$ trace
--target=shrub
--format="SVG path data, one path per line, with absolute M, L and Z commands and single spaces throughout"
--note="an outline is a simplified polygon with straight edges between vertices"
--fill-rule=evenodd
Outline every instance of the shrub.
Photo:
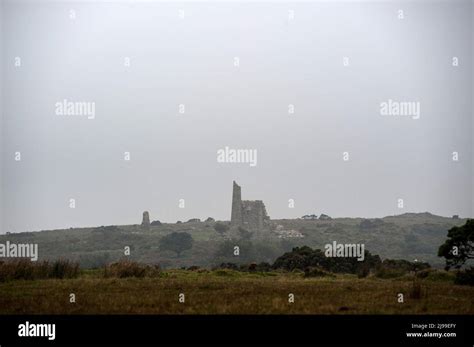
M 228 225 L 221 222 L 217 222 L 216 224 L 215 222 L 214 228 L 216 231 L 217 232 L 222 235 L 222 234 L 226 233 L 229 229 L 229 227 Z
M 456 276 L 454 282 L 456 284 L 463 285 L 467 285 L 474 286 L 474 267 L 471 266 L 470 268 L 465 270 L 459 271 L 456 274 Z
M 445 270 L 433 270 L 428 273 L 428 275 L 427 279 L 431 281 L 449 282 L 453 282 L 455 277 L 455 273 L 449 272 Z
M 238 267 L 238 271 L 244 272 L 251 271 L 252 271 L 252 264 L 240 264 L 239 269 Z M 254 266 L 256 266 L 255 262 L 253 265 Z
M 291 271 L 295 269 L 303 270 L 304 269 L 311 265 L 311 260 L 317 257 L 321 254 L 321 260 L 324 255 L 320 250 L 313 251 L 310 247 L 304 246 L 302 247 L 297 247 L 293 248 L 291 252 L 288 252 L 276 259 L 273 265 L 273 268 L 277 269 L 279 268 Z
M 66 278 L 74 278 L 78 276 L 79 272 L 79 264 L 77 263 L 73 263 L 68 260 L 55 260 L 52 265 L 50 277 L 55 278 L 63 279 Z
M 218 232 L 220 235 L 224 234 L 229 230 L 229 226 L 228 225 L 221 222 L 216 222 L 218 223 L 214 224 L 214 230 Z
M 334 275 L 327 272 L 322 269 L 323 268 L 317 267 L 309 267 L 304 270 L 304 276 L 305 278 L 316 277 L 325 277 L 327 276 L 334 277 Z
M 424 270 L 420 271 L 416 273 L 416 277 L 421 278 L 427 278 L 429 275 L 430 270 Z
M 386 259 L 382 262 L 382 266 L 390 269 L 397 270 L 405 272 L 416 271 L 421 271 L 427 269 L 431 267 L 428 263 L 424 262 L 411 262 L 407 260 L 401 259 Z
M 35 264 L 28 260 L 22 259 L 22 260 L 6 262 L 2 262 L 1 266 L 2 270 L 0 273 L 0 280 L 2 281 L 23 279 L 24 280 L 32 280 L 36 278 L 36 271 Z
M 253 262 L 249 264 L 243 264 L 240 266 L 240 270 L 242 271 L 246 271 L 253 272 L 257 271 L 257 263 Z
M 448 239 L 439 247 L 438 255 L 446 258 L 446 269 L 452 267 L 459 268 L 469 260 L 474 258 L 474 219 L 468 219 L 464 225 L 459 227 L 455 226 L 448 231 Z M 452 251 L 453 247 L 457 247 L 458 253 L 454 254 Z
M 134 277 L 140 278 L 147 277 L 159 277 L 161 274 L 160 266 L 156 265 L 152 266 L 152 265 L 141 264 L 139 263 L 127 260 L 122 260 L 115 263 L 110 264 L 104 268 L 104 277 L 115 277 L 119 278 Z
M 262 262 L 256 265 L 256 271 L 263 272 L 267 272 L 271 271 L 272 267 L 271 264 L 270 264 L 266 262 Z
M 357 274 L 358 278 L 364 278 L 368 276 L 370 272 L 370 267 L 368 266 L 360 266 L 357 270 Z
M 176 253 L 177 257 L 180 257 L 183 252 L 192 248 L 194 241 L 192 237 L 189 233 L 183 232 L 173 232 L 161 238 L 159 248 L 162 252 L 167 250 L 172 251 Z
M 290 252 L 284 254 L 275 260 L 272 268 L 276 269 L 280 268 L 289 271 L 296 269 L 304 270 L 308 267 L 319 267 L 328 272 L 341 273 L 349 273 L 356 274 L 361 267 L 367 267 L 369 272 L 373 269 L 380 265 L 381 261 L 379 256 L 370 254 L 371 253 L 365 250 L 364 260 L 362 263 L 353 257 L 349 258 L 337 257 L 326 257 L 323 251 L 316 249 L 314 250 L 306 246 L 301 247 L 296 247 Z
M 89 252 L 87 253 L 81 254 L 79 257 L 79 263 L 81 268 L 92 269 L 101 269 L 111 261 L 110 257 L 110 253 L 106 252 Z
M 428 263 L 422 262 L 412 262 L 405 260 L 395 259 L 385 259 L 376 269 L 375 276 L 381 278 L 386 278 L 384 279 L 400 277 L 410 272 L 414 271 L 417 277 L 424 278 L 428 276 L 431 267 Z
M 10 261 L 0 262 L 0 282 L 12 280 L 30 280 L 56 278 L 60 279 L 67 278 L 76 278 L 79 274 L 79 264 L 68 260 L 57 260 L 51 263 L 47 261 L 38 262 L 34 262 L 24 259 Z

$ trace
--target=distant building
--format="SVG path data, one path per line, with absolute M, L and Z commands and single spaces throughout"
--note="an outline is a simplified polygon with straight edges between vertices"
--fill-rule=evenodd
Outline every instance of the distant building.
M 141 226 L 145 228 L 148 228 L 150 226 L 150 222 L 149 213 L 148 211 L 144 211 L 143 213 Z
M 231 218 L 231 224 L 235 226 L 240 226 L 248 230 L 261 230 L 268 223 L 270 219 L 266 211 L 263 201 L 259 200 L 252 201 L 248 200 L 242 201 L 241 196 L 241 188 L 234 180 L 233 185 L 232 205 Z
M 312 215 L 305 215 L 301 217 L 301 219 L 308 220 L 317 220 L 318 218 L 318 216 L 314 214 L 310 214 Z
M 451 218 L 455 219 L 459 219 L 459 215 L 453 215 L 453 217 Z

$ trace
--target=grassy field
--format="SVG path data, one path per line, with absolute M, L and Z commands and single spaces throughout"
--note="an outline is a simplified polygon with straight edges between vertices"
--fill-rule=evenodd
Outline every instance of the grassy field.
M 408 276 L 397 279 L 380 279 L 373 277 L 360 279 L 352 275 L 338 275 L 332 278 L 305 278 L 299 273 L 245 273 L 228 270 L 204 271 L 171 270 L 164 272 L 157 278 L 104 278 L 96 271 L 84 271 L 79 278 L 62 280 L 52 279 L 28 281 L 18 280 L 0 283 L 0 314 L 474 314 L 474 287 L 453 285 L 448 275 L 435 279 L 418 279 L 422 294 L 417 298 L 413 298 L 413 278 Z M 398 303 L 397 298 L 398 293 L 404 293 L 404 303 Z M 76 294 L 76 303 L 69 303 L 70 293 Z M 180 292 L 185 294 L 185 303 L 178 302 Z M 288 303 L 289 293 L 294 294 L 294 303 Z

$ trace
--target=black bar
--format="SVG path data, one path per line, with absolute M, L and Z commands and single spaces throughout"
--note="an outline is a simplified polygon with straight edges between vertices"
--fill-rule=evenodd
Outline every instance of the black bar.
M 285 344 L 289 345 L 304 344 L 318 345 L 323 344 L 364 344 L 417 345 L 474 346 L 474 316 L 431 315 L 427 316 L 375 315 L 334 315 L 330 316 L 294 315 L 244 315 L 240 316 L 228 315 L 169 315 L 163 316 L 149 315 L 45 316 L 33 316 L 8 315 L 0 317 L 0 346 L 42 344 L 115 344 L 213 344 Z M 50 341 L 45 337 L 18 337 L 19 325 L 26 322 L 39 324 L 55 323 L 55 341 Z M 407 337 L 408 332 L 427 332 L 456 333 L 456 337 Z M 414 329 L 411 324 L 456 324 L 456 328 L 442 329 Z

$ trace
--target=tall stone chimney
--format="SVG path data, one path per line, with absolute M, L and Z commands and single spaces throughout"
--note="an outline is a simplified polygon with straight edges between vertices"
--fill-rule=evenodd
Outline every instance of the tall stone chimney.
M 145 228 L 149 228 L 150 224 L 149 212 L 144 210 L 143 215 L 141 226 Z
M 233 188 L 232 203 L 231 220 L 231 224 L 234 225 L 241 225 L 242 223 L 242 207 L 241 192 L 241 188 L 234 180 L 233 182 Z

